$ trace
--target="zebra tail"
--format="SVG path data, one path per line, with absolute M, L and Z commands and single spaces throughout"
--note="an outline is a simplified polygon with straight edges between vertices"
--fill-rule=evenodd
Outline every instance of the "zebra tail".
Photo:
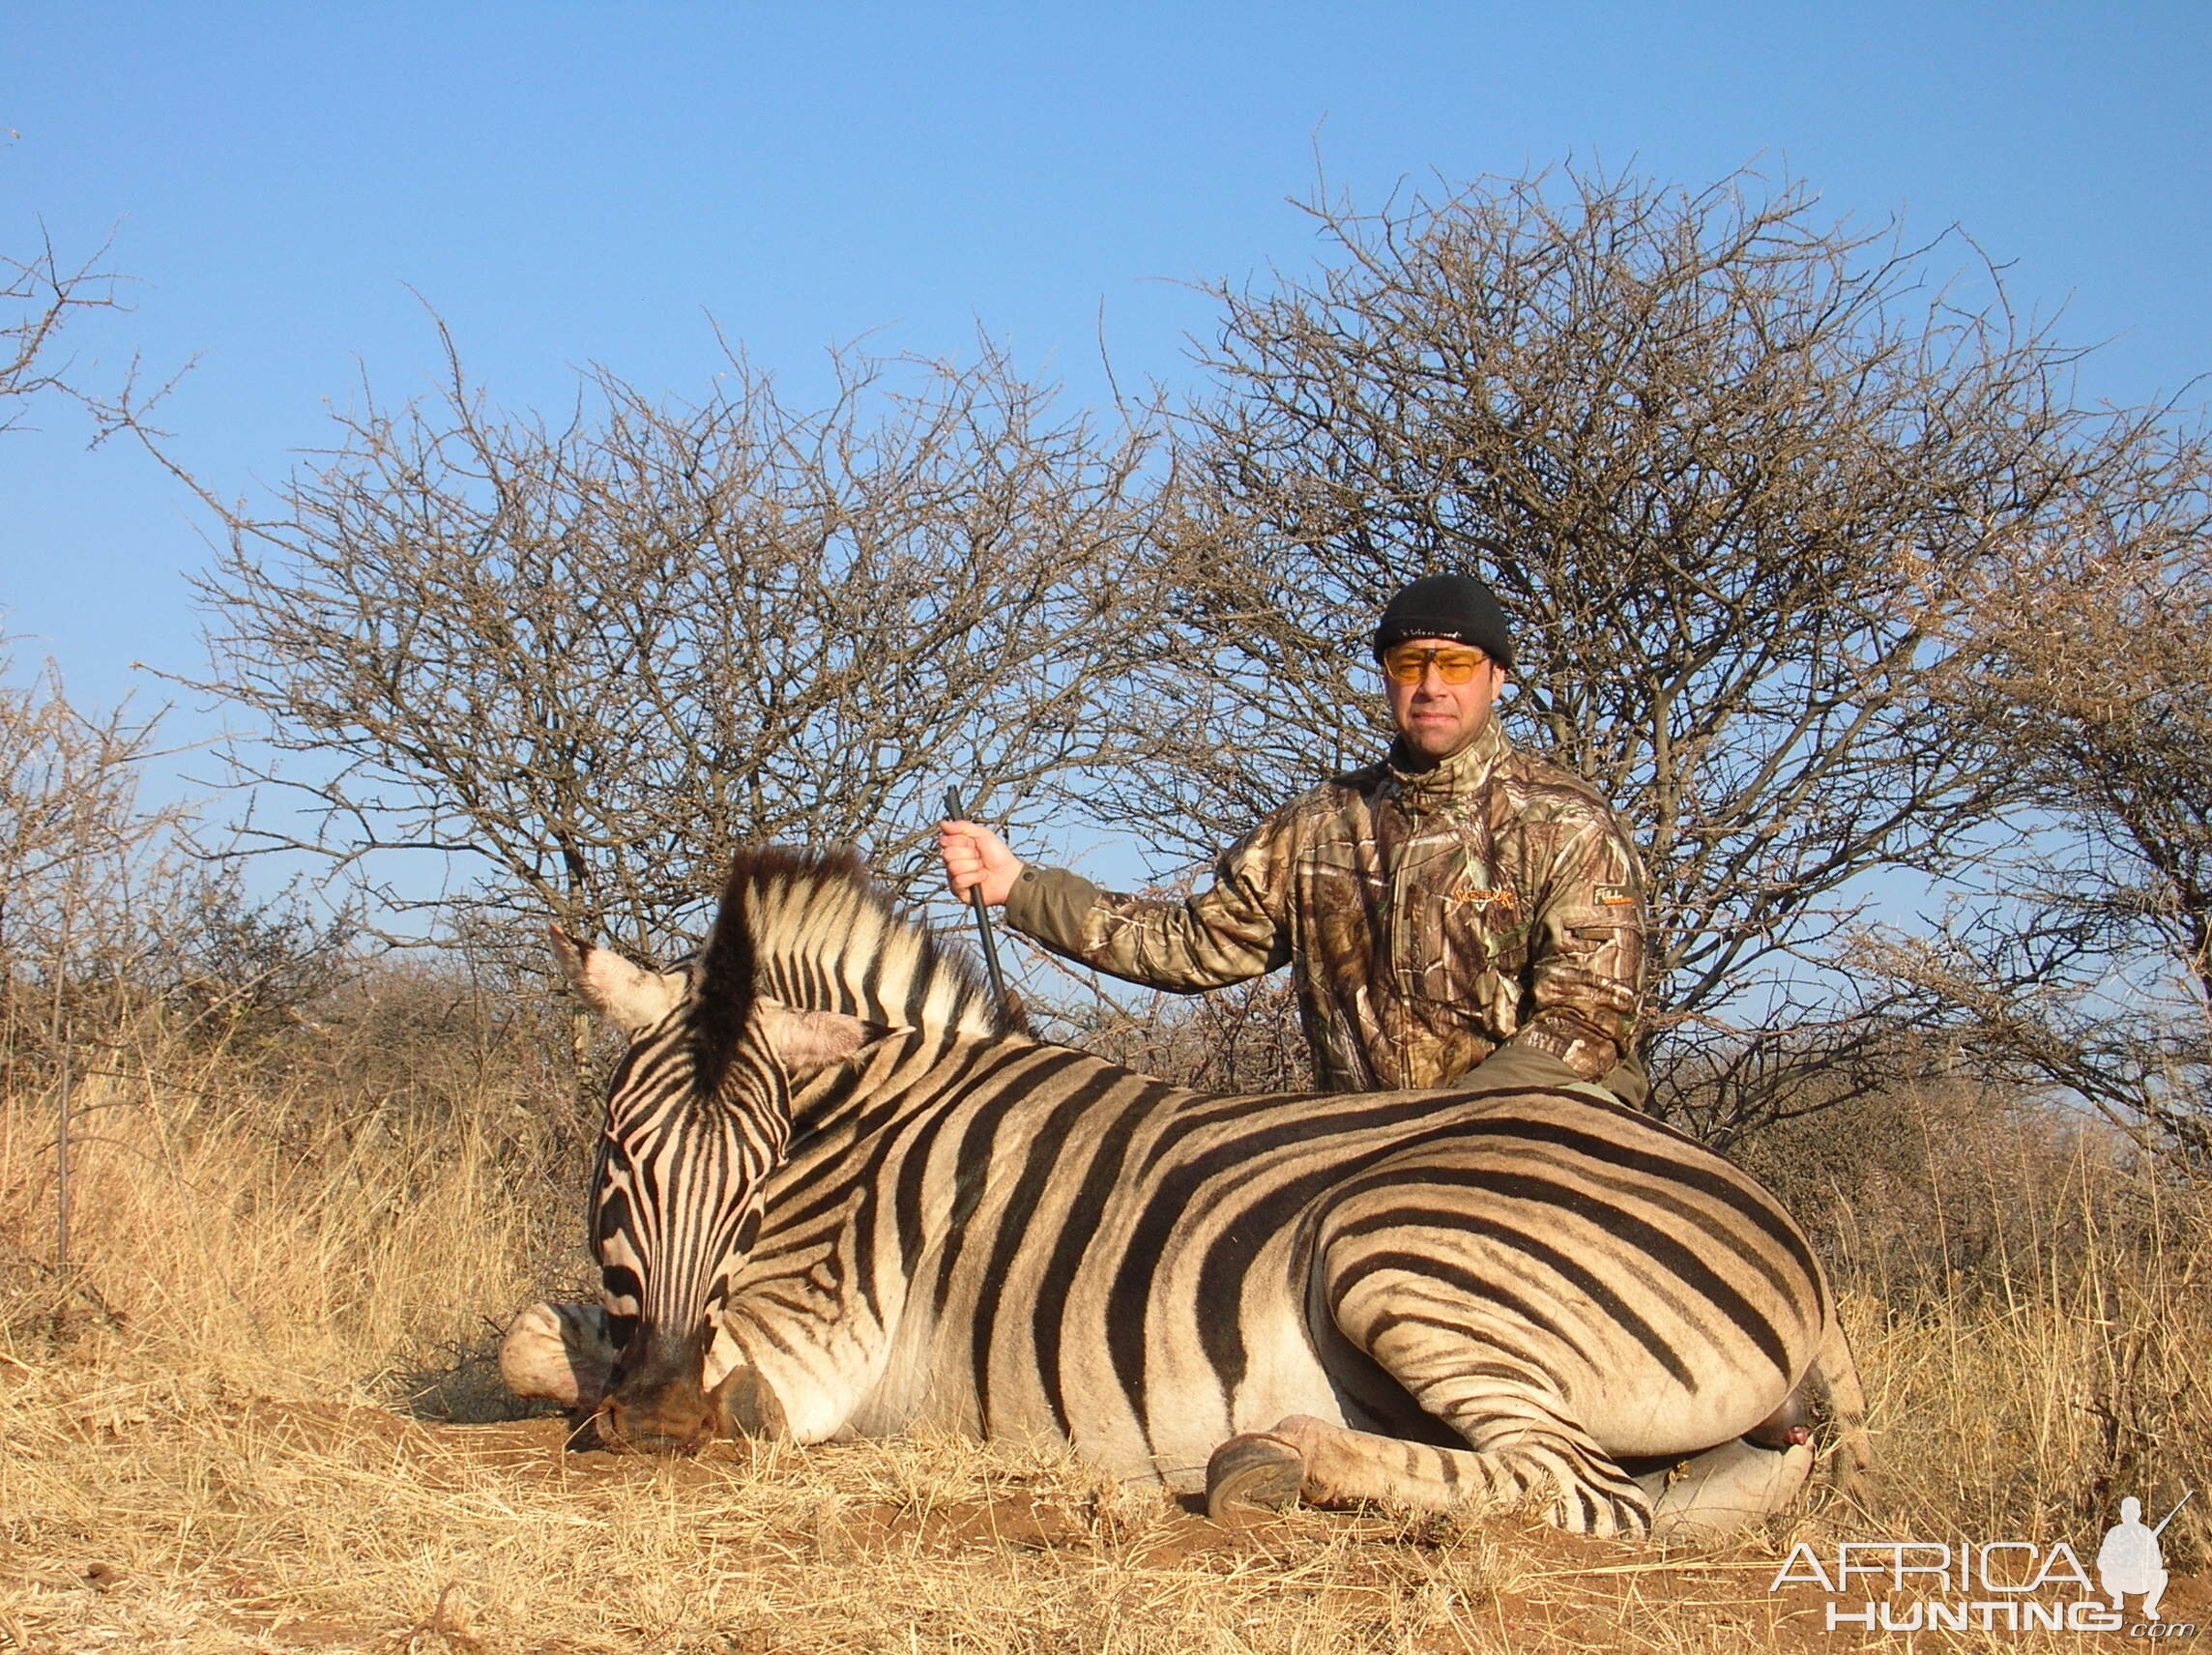
M 1856 1364 L 1831 1299 L 1810 1378 L 1829 1439 L 1820 1450 L 1824 1465 L 1822 1478 L 1830 1500 L 1847 1502 L 1869 1516 L 1876 1514 L 1879 1498 L 1873 1475 L 1872 1437 L 1866 1427 L 1866 1402 Z

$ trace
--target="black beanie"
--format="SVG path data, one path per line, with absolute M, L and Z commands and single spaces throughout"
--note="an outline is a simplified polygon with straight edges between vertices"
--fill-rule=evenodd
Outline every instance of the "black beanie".
M 1416 638 L 1447 639 L 1478 647 L 1501 667 L 1512 668 L 1513 660 L 1510 637 L 1504 614 L 1490 588 L 1478 578 L 1458 574 L 1438 574 L 1420 578 L 1404 587 L 1387 603 L 1375 632 L 1373 650 L 1378 660 L 1395 643 Z

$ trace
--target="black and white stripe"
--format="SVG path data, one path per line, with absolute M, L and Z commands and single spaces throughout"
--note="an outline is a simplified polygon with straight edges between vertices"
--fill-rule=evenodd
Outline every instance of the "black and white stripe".
M 640 1447 L 691 1446 L 719 1429 L 771 1430 L 807 1441 L 931 1424 L 987 1437 L 1062 1438 L 1108 1469 L 1210 1490 L 1217 1508 L 1287 1498 L 1389 1498 L 1425 1506 L 1531 1499 L 1570 1530 L 1640 1534 L 1679 1520 L 1723 1528 L 1793 1494 L 1809 1459 L 1795 1408 L 1835 1414 L 1838 1471 L 1864 1465 L 1858 1385 L 1820 1267 L 1794 1223 L 1754 1180 L 1692 1141 L 1586 1089 L 1208 1097 L 1007 1031 L 975 975 L 892 909 L 852 863 L 766 851 L 741 855 L 707 949 L 688 971 L 658 977 L 563 940 L 572 978 L 634 1036 L 612 1090 L 592 1225 L 608 1290 L 602 1431 Z M 569 1309 L 556 1322 L 564 1339 L 587 1321 Z

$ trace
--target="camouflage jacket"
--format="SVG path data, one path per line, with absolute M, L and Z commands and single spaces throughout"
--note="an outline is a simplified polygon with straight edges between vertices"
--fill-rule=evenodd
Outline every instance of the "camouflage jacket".
M 1211 886 L 1180 902 L 1105 893 L 1072 872 L 1026 867 L 1005 906 L 1009 924 L 1056 952 L 1129 980 L 1180 993 L 1226 985 L 1294 963 L 1303 1026 L 1322 1085 L 1347 1091 L 1447 1085 L 1505 1044 L 1557 1059 L 1584 1080 L 1602 1079 L 1623 1059 L 1638 1006 L 1644 936 L 1641 864 L 1615 817 L 1594 789 L 1558 767 L 1515 751 L 1493 721 L 1467 749 L 1426 773 L 1409 773 L 1386 762 L 1337 777 L 1278 810 L 1219 858 Z

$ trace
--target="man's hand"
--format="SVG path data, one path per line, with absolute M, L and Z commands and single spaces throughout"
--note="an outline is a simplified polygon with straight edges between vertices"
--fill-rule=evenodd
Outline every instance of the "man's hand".
M 944 821 L 939 828 L 939 848 L 952 894 L 963 902 L 969 901 L 971 891 L 979 889 L 986 904 L 999 907 L 1004 903 L 1025 865 L 990 829 L 967 821 Z

